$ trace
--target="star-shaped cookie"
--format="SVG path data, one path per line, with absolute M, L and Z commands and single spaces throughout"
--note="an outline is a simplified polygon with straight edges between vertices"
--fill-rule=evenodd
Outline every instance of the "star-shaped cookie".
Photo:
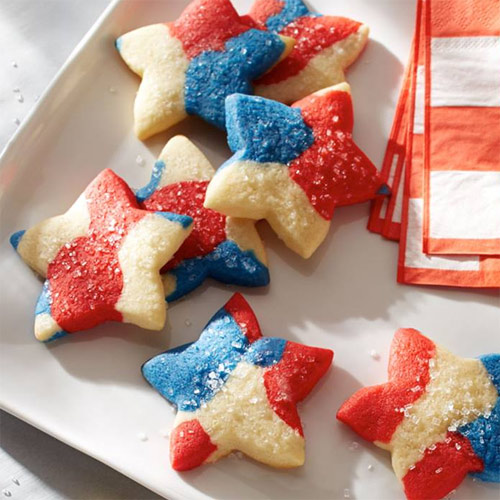
M 214 462 L 235 450 L 240 450 L 254 459 L 275 467 L 297 467 L 304 463 L 304 435 L 296 404 L 305 398 L 331 365 L 333 354 L 330 350 L 306 346 L 281 339 L 262 337 L 256 317 L 248 304 L 240 294 L 235 294 L 228 303 L 213 316 L 197 341 L 156 356 L 143 365 L 143 374 L 147 381 L 178 409 L 170 439 L 170 452 L 172 465 L 175 470 L 188 470 L 203 464 Z
M 135 193 L 142 208 L 155 211 L 165 211 L 185 214 L 194 218 L 193 230 L 172 259 L 162 270 L 167 301 L 173 301 L 185 295 L 201 284 L 208 276 L 224 283 L 245 286 L 266 286 L 269 282 L 266 252 L 255 227 L 255 221 L 228 217 L 203 206 L 207 187 L 214 174 L 214 170 L 209 161 L 197 147 L 184 136 L 176 136 L 167 143 L 154 166 L 149 184 Z
M 288 56 L 268 72 L 255 81 L 255 93 L 264 97 L 286 103 L 292 103 L 318 90 L 343 82 L 345 69 L 355 61 L 367 43 L 369 32 L 368 26 L 344 17 L 326 16 L 310 12 L 302 0 L 256 0 L 246 19 L 255 22 L 257 26 L 283 36 L 295 38 L 295 46 Z
M 98 175 L 66 213 L 43 221 L 30 229 L 16 233 L 10 239 L 22 259 L 46 280 L 36 308 L 35 335 L 38 340 L 48 341 L 68 333 L 90 328 L 108 320 L 132 323 L 144 328 L 158 330 L 162 328 L 166 319 L 166 308 L 160 270 L 172 257 L 190 233 L 192 226 L 192 217 L 165 212 L 149 212 L 140 208 L 133 193 L 124 181 L 107 168 Z
M 401 329 L 396 332 L 391 348 L 388 373 L 389 383 L 362 389 L 345 402 L 336 416 L 364 438 L 391 452 L 394 471 L 403 484 L 407 499 L 414 500 L 443 498 L 461 484 L 467 473 L 485 481 L 500 482 L 500 354 L 493 354 L 474 359 L 459 358 L 413 329 Z
M 134 104 L 135 133 L 141 139 L 145 139 L 172 126 L 189 115 L 197 115 L 213 125 L 225 128 L 224 101 L 227 96 L 236 92 L 253 94 L 252 81 L 267 71 L 291 50 L 294 40 L 244 24 L 229 0 L 194 0 L 174 22 L 146 26 L 127 33 L 117 39 L 116 46 L 121 56 L 132 71 L 139 75 L 142 79 Z
M 349 86 L 344 83 L 315 93 L 289 106 L 260 97 L 235 94 L 226 99 L 228 142 L 234 154 L 216 173 L 207 190 L 205 206 L 230 216 L 254 219 L 266 219 L 286 245 L 305 258 L 310 257 L 327 235 L 335 207 L 364 201 L 389 193 L 376 168 L 352 139 L 353 113 Z

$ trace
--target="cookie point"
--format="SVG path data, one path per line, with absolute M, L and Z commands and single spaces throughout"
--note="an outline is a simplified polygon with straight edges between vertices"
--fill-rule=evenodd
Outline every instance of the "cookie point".
M 326 95 L 332 92 L 346 92 L 350 94 L 351 93 L 351 89 L 350 85 L 346 82 L 342 82 L 337 84 L 320 90 L 314 93 L 313 95 L 319 96 Z
M 12 246 L 15 250 L 17 250 L 19 243 L 23 236 L 26 231 L 25 230 L 21 230 L 12 234 L 10 238 L 10 242 Z
M 59 325 L 55 321 L 50 314 L 43 313 L 35 315 L 34 332 L 35 337 L 39 342 L 47 343 L 65 336 L 67 332 L 61 329 Z
M 138 202 L 142 203 L 152 196 L 158 188 L 163 172 L 165 169 L 165 162 L 159 159 L 155 163 L 153 167 L 151 178 L 147 185 L 135 191 L 135 195 Z
M 147 139 L 157 132 L 152 132 L 147 123 L 145 123 L 142 117 L 134 116 L 134 132 L 136 136 L 139 140 L 143 141 Z
M 378 189 L 376 194 L 382 196 L 386 196 L 391 194 L 391 190 L 389 186 L 386 184 L 384 184 Z
M 65 331 L 61 330 L 52 335 L 51 337 L 45 340 L 42 340 L 43 343 L 49 343 L 53 341 L 64 337 L 68 335 L 69 334 Z
M 367 24 L 363 24 L 359 27 L 358 32 L 359 33 L 363 34 L 366 38 L 369 36 L 370 32 L 370 28 Z
M 184 215 L 177 214 L 169 212 L 157 212 L 155 213 L 159 215 L 170 221 L 175 222 L 181 225 L 185 229 L 186 229 L 191 225 L 193 221 L 192 217 L 191 217 Z
M 244 99 L 247 97 L 245 94 L 235 93 L 228 96 L 225 101 L 226 110 L 231 106 L 235 105 L 235 104 Z
M 240 292 L 235 292 L 227 302 L 224 307 L 227 308 L 231 309 L 231 307 L 240 308 L 250 308 L 250 306 L 248 302 L 245 298 Z
M 153 384 L 154 380 L 154 376 L 153 359 L 150 359 L 143 363 L 141 367 L 141 371 L 142 375 L 148 383 Z
M 217 446 L 213 444 L 209 436 L 196 418 L 182 423 L 173 429 L 170 435 L 170 457 L 173 470 L 184 471 L 190 470 L 203 464 L 212 453 L 217 450 Z
M 278 35 L 280 39 L 283 44 L 283 51 L 281 55 L 276 64 L 277 64 L 288 57 L 288 56 L 292 51 L 295 46 L 296 42 L 294 38 L 287 36 L 282 35 Z

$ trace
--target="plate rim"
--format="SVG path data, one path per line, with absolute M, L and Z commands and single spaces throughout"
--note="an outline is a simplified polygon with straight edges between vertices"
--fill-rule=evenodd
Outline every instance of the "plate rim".
M 0 175 L 7 166 L 7 158 L 15 144 L 22 138 L 45 102 L 51 98 L 59 82 L 76 61 L 84 50 L 89 42 L 97 33 L 124 0 L 111 0 L 85 34 L 73 49 L 65 61 L 49 82 L 38 101 L 31 109 L 22 123 L 10 137 L 0 153 Z M 131 475 L 105 459 L 80 446 L 70 438 L 59 435 L 41 423 L 34 420 L 9 403 L 0 391 L 0 409 L 59 441 L 105 465 L 134 481 L 163 498 L 167 498 L 161 492 L 150 485 Z M 180 500 L 185 498 L 168 484 L 168 495 L 174 500 Z
M 5 167 L 6 159 L 15 142 L 19 140 L 33 120 L 35 116 L 44 103 L 51 97 L 55 90 L 55 88 L 65 73 L 75 62 L 86 47 L 88 43 L 95 35 L 117 8 L 124 0 L 111 0 L 89 29 L 73 49 L 63 64 L 51 79 L 38 100 L 28 113 L 26 117 L 15 131 L 10 137 L 0 153 L 0 173 Z

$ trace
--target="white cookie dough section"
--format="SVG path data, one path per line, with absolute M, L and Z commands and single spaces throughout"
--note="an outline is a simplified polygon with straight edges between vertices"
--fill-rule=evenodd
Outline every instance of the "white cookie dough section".
M 163 161 L 165 165 L 159 184 L 159 188 L 170 184 L 187 181 L 204 181 L 211 180 L 215 171 L 210 162 L 197 146 L 184 136 L 178 135 L 169 140 L 158 157 L 158 161 Z
M 226 217 L 226 238 L 235 242 L 242 251 L 252 250 L 253 251 L 258 260 L 267 267 L 267 256 L 262 239 L 258 233 L 254 220 L 230 217 Z
M 174 276 L 171 272 L 167 272 L 164 274 L 162 274 L 162 279 L 164 290 L 164 296 L 165 298 L 170 296 L 177 288 L 177 279 L 175 275 Z
M 150 213 L 138 222 L 130 231 L 126 237 L 118 254 L 119 261 L 123 276 L 123 289 L 119 300 L 115 307 L 118 311 L 122 313 L 124 322 L 135 324 L 143 328 L 154 330 L 162 329 L 166 320 L 166 305 L 164 288 L 160 274 L 160 270 L 172 257 L 190 233 L 192 225 L 185 229 L 179 222 L 171 221 L 158 214 Z
M 379 446 L 392 452 L 392 464 L 397 477 L 401 480 L 412 466 L 423 458 L 425 449 L 445 440 L 448 431 L 453 430 L 474 420 L 481 414 L 485 414 L 493 408 L 498 397 L 497 391 L 480 360 L 459 358 L 441 347 L 437 347 L 436 356 L 429 361 L 430 380 L 423 395 L 415 402 L 405 408 L 405 418 L 396 430 L 389 444 L 375 442 Z
M 167 24 L 155 24 L 140 28 L 125 34 L 117 40 L 117 47 L 122 57 L 131 70 L 140 76 L 142 80 L 134 103 L 134 129 L 138 138 L 143 140 L 172 126 L 186 117 L 184 92 L 186 71 L 189 65 L 189 61 L 184 52 L 181 42 L 171 35 Z
M 43 314 L 36 315 L 35 320 L 34 329 L 34 333 L 37 340 L 44 342 L 48 341 L 52 336 L 59 332 L 63 330 L 56 322 L 51 315 L 46 313 L 41 313 Z
M 78 237 L 86 235 L 89 229 L 90 219 L 86 201 L 85 194 L 82 194 L 66 213 L 43 221 L 26 231 L 20 240 L 17 247 L 17 251 L 24 261 L 42 277 L 46 277 L 49 263 L 54 259 L 62 246 Z
M 368 25 L 362 25 L 357 32 L 323 50 L 313 57 L 299 73 L 280 82 L 267 85 L 257 85 L 255 89 L 256 95 L 290 104 L 303 98 L 316 91 L 345 81 L 344 70 L 356 60 L 366 44 L 369 36 L 369 29 Z
M 302 188 L 289 177 L 288 167 L 278 163 L 260 163 L 248 160 L 241 160 L 224 166 L 216 173 L 207 190 L 205 206 L 213 209 L 232 217 L 244 218 L 257 220 L 266 219 L 277 234 L 289 248 L 305 258 L 309 258 L 325 238 L 331 223 L 322 218 L 313 207 Z
M 303 465 L 305 457 L 305 440 L 300 434 L 285 423 L 270 407 L 263 381 L 264 368 L 240 361 L 224 385 L 224 391 L 220 390 L 206 406 L 194 412 L 180 412 L 176 415 L 175 427 L 184 421 L 197 419 L 218 449 L 208 457 L 207 462 L 214 462 L 235 450 L 239 450 L 257 461 L 279 468 L 289 468 Z

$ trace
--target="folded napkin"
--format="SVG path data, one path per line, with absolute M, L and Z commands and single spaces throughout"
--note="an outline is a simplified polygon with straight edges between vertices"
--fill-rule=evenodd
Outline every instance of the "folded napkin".
M 475 254 L 500 255 L 500 0 L 427 0 L 424 4 L 426 24 L 424 46 L 426 57 L 425 104 L 424 225 L 424 252 L 434 254 Z
M 409 97 L 410 87 L 410 74 L 413 57 L 413 47 L 412 54 L 404 75 L 402 89 L 398 100 L 395 117 L 382 164 L 381 174 L 385 182 L 392 187 L 393 196 L 389 197 L 379 197 L 373 201 L 368 226 L 370 231 L 380 234 L 389 239 L 399 240 L 400 233 L 402 212 L 403 190 L 399 190 L 400 183 L 404 177 L 408 124 L 408 114 L 410 110 L 410 101 Z
M 439 82 L 435 75 L 451 75 L 453 68 L 460 73 L 460 65 L 465 56 L 454 56 L 448 61 L 445 51 L 440 60 L 432 51 L 433 47 L 466 30 L 479 34 L 479 28 L 485 25 L 491 26 L 490 10 L 486 9 L 487 20 L 480 23 L 464 14 L 478 11 L 482 0 L 418 0 L 416 30 L 411 61 L 408 67 L 384 163 L 387 179 L 392 178 L 392 196 L 386 208 L 373 206 L 369 228 L 395 240 L 400 233 L 400 252 L 398 266 L 398 281 L 402 283 L 467 287 L 500 287 L 500 257 L 477 251 L 467 253 L 454 251 L 439 255 L 430 254 L 430 239 L 425 231 L 427 225 L 431 230 L 432 240 L 460 241 L 465 239 L 456 237 L 463 228 L 472 225 L 464 219 L 476 217 L 476 231 L 492 229 L 488 234 L 494 236 L 494 217 L 500 217 L 500 198 L 497 204 L 495 196 L 500 197 L 500 185 L 494 181 L 500 170 L 500 159 L 495 152 L 498 147 L 500 117 L 494 125 L 489 121 L 491 110 L 477 105 L 476 124 L 469 124 L 470 110 L 460 106 L 437 106 L 443 102 L 435 99 L 441 94 L 451 104 L 456 93 L 451 92 L 449 97 L 444 87 L 439 92 L 434 90 Z M 433 18 L 442 30 L 448 12 L 453 12 L 449 19 L 463 22 L 466 27 L 455 24 L 456 31 L 440 31 L 447 36 L 434 41 L 433 30 Z M 449 231 L 456 231 L 453 238 L 436 238 L 432 230 L 436 221 L 444 221 L 440 226 Z M 477 74 L 476 87 L 490 87 L 490 81 Z M 463 153 L 472 143 L 478 143 L 479 152 L 476 159 L 471 151 Z M 500 18 L 500 0 L 486 0 L 485 4 L 497 3 L 496 18 Z M 398 199 L 402 200 L 402 224 L 398 225 Z M 499 90 L 500 92 L 500 62 L 496 67 Z M 487 58 L 485 46 L 480 42 L 482 57 Z M 474 133 L 479 121 L 483 134 Z M 455 11 L 458 7 L 465 11 L 461 18 Z M 473 179 L 482 175 L 490 176 L 479 182 Z M 485 238 L 468 238 L 476 244 Z M 468 158 L 473 163 L 464 167 L 464 158 Z M 461 176 L 462 182 L 454 182 L 454 176 Z M 488 198 L 485 204 L 475 198 Z M 453 121 L 449 115 L 450 111 L 456 114 Z M 468 204 L 468 210 L 462 210 L 462 204 Z M 492 46 L 492 40 L 487 40 L 486 47 Z M 476 99 L 489 99 L 482 94 Z M 439 185 L 439 176 L 446 178 Z M 477 205 L 471 207 L 470 200 Z M 496 239 L 491 237 L 488 244 Z M 468 194 L 472 189 L 474 196 Z

